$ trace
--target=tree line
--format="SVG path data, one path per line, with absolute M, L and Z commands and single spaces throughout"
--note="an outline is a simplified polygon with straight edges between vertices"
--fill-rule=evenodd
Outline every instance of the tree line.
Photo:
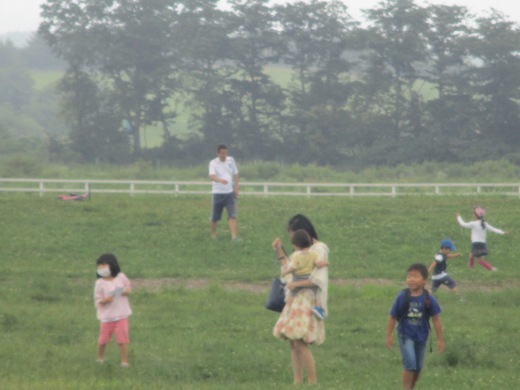
M 422 8 L 412 0 L 382 0 L 376 7 L 364 10 L 364 21 L 354 20 L 343 1 L 316 0 L 271 6 L 267 0 L 230 0 L 228 9 L 219 8 L 217 0 L 48 0 L 42 7 L 39 35 L 66 65 L 59 87 L 61 112 L 69 130 L 67 145 L 81 161 L 120 163 L 149 158 L 165 161 L 200 162 L 213 153 L 217 143 L 226 142 L 236 158 L 330 165 L 349 164 L 371 165 L 434 161 L 466 162 L 504 158 L 520 163 L 520 31 L 517 24 L 492 9 L 484 16 L 475 17 L 463 6 L 430 5 Z M 163 140 L 160 148 L 143 148 L 141 137 L 143 127 L 161 126 Z M 190 137 L 173 136 L 171 128 L 181 110 L 189 112 Z M 266 67 L 273 64 L 291 69 L 291 80 L 282 86 L 266 74 Z

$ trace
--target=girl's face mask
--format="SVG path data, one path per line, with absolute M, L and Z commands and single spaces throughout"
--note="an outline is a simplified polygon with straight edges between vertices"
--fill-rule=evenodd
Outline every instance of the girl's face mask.
M 107 277 L 111 276 L 111 272 L 109 267 L 105 267 L 101 268 L 97 268 L 97 274 L 104 278 Z

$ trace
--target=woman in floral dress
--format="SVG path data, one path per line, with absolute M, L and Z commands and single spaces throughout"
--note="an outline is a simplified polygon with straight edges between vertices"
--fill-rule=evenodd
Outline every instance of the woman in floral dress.
M 317 379 L 314 358 L 308 344 L 322 344 L 325 339 L 325 330 L 324 321 L 317 318 L 312 314 L 312 310 L 318 300 L 324 312 L 328 316 L 327 300 L 328 284 L 328 267 L 322 267 L 314 270 L 308 280 L 286 283 L 289 290 L 299 289 L 291 304 L 285 306 L 273 330 L 274 336 L 281 339 L 289 340 L 291 348 L 291 356 L 294 380 L 294 384 L 302 384 L 304 377 L 306 371 L 308 383 L 316 383 Z M 288 230 L 290 234 L 299 229 L 303 229 L 307 231 L 313 240 L 312 250 L 317 252 L 320 260 L 328 260 L 328 246 L 320 241 L 314 227 L 308 218 L 298 213 L 288 221 Z M 286 266 L 288 259 L 283 250 L 281 239 L 277 237 L 272 244 L 281 262 L 282 268 Z

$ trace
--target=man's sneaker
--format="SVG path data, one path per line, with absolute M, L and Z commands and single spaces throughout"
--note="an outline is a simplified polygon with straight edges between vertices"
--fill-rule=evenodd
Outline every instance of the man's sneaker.
M 313 315 L 317 318 L 321 320 L 324 320 L 325 318 L 325 314 L 324 310 L 320 307 L 318 306 L 314 306 L 312 310 Z

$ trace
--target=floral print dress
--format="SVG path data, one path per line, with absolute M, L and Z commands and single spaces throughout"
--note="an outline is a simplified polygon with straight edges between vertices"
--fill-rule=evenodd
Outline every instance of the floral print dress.
M 285 306 L 273 329 L 273 335 L 278 338 L 292 340 L 302 340 L 307 344 L 322 344 L 325 340 L 325 332 L 324 321 L 318 319 L 313 315 L 311 310 L 317 303 L 315 289 L 309 288 L 301 288 L 293 299 L 291 304 Z M 328 249 L 326 245 L 322 243 L 318 243 L 313 245 L 320 255 L 320 259 L 328 258 Z M 328 272 L 326 277 L 328 280 Z

